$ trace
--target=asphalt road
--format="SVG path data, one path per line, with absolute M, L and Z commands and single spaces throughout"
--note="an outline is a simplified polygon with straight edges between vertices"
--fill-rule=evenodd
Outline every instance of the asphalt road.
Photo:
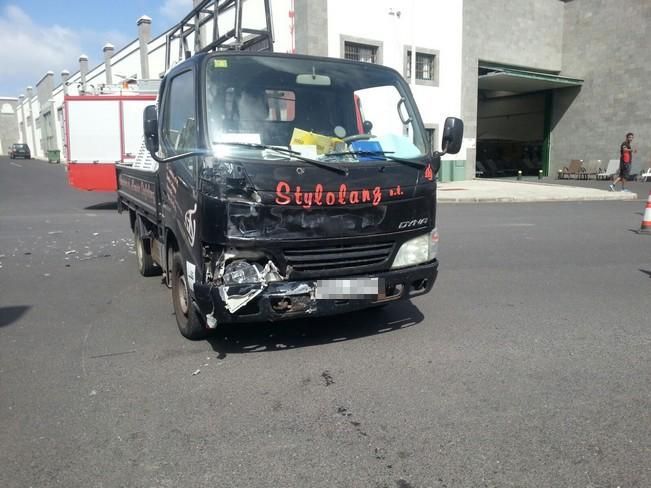
M 126 216 L 115 212 L 114 195 L 77 192 L 66 187 L 64 167 L 36 161 L 11 161 L 0 158 L 0 487 L 370 487 L 374 488 L 469 487 L 651 487 L 651 236 L 637 235 L 644 206 L 641 202 L 440 205 L 441 271 L 433 294 L 383 310 L 334 318 L 226 330 L 209 341 L 189 342 L 177 332 L 168 290 L 156 279 L 138 275 Z

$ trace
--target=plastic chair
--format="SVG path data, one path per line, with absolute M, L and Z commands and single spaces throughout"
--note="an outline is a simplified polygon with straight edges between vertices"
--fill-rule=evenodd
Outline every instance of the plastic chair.
M 643 172 L 638 175 L 638 181 L 642 181 L 647 182 L 650 177 L 651 179 L 651 167 L 649 167 Z
M 561 179 L 569 178 L 573 176 L 578 179 L 584 171 L 583 166 L 583 160 L 571 160 L 569 166 L 563 168 L 562 172 L 559 175 Z
M 487 174 L 487 173 L 485 168 L 481 162 L 477 160 L 476 162 L 476 166 L 475 177 L 482 177 Z
M 619 172 L 619 167 L 620 163 L 619 160 L 613 159 L 615 160 L 610 160 L 608 166 L 605 171 L 601 172 L 597 174 L 597 179 L 608 179 L 610 178 Z
M 592 176 L 596 177 L 601 171 L 602 161 L 600 160 L 588 160 L 585 164 L 580 175 L 582 179 L 588 179 Z

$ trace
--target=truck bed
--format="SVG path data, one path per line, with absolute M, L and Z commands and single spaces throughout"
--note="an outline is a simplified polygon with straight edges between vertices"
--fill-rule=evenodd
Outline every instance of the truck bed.
M 158 222 L 160 213 L 160 203 L 159 178 L 158 171 L 149 171 L 138 169 L 123 165 L 116 165 L 118 198 L 120 205 L 143 214 L 149 218 L 153 222 Z

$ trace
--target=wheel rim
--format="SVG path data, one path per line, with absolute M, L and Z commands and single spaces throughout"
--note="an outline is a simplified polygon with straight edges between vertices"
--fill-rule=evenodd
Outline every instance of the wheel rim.
M 139 268 L 142 269 L 143 265 L 143 246 L 142 241 L 140 238 L 136 238 L 136 255 Z
M 187 285 L 185 276 L 181 274 L 178 278 L 178 282 L 177 295 L 180 308 L 184 316 L 187 316 L 188 312 L 188 308 Z

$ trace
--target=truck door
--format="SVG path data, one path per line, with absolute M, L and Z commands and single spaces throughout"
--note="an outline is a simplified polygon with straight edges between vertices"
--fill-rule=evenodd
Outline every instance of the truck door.
M 196 257 L 200 248 L 197 221 L 199 215 L 197 194 L 198 162 L 195 157 L 188 157 L 162 166 L 160 174 L 164 221 L 174 232 L 184 259 L 197 263 L 201 261 Z M 197 111 L 196 104 L 194 71 L 190 69 L 176 75 L 167 81 L 161 109 L 161 148 L 165 157 L 168 157 L 196 150 L 198 145 L 196 118 Z

